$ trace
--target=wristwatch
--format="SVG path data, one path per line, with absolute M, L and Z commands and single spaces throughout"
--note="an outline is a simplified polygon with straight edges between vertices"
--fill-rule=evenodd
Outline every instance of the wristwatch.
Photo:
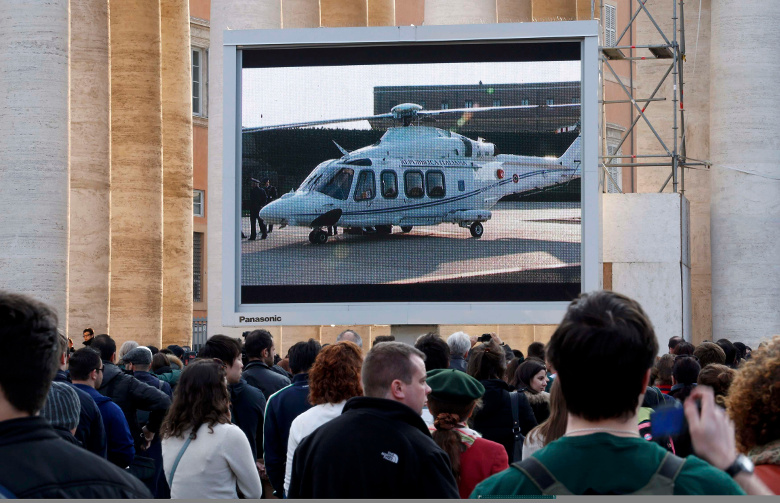
M 754 464 L 746 455 L 740 454 L 732 464 L 724 470 L 733 478 L 740 473 L 744 473 L 751 474 L 754 472 Z

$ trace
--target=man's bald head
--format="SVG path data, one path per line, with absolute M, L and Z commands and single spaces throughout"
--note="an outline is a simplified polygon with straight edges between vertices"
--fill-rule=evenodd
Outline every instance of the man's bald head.
M 349 329 L 340 333 L 337 337 L 336 342 L 347 341 L 354 342 L 362 351 L 362 338 L 353 330 Z

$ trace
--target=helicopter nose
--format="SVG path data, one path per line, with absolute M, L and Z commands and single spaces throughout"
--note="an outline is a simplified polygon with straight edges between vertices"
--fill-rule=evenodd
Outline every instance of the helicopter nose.
M 276 200 L 268 204 L 260 210 L 259 215 L 266 223 L 278 224 L 281 225 L 285 224 L 289 216 L 287 211 L 285 211 L 285 207 L 287 206 L 286 201 Z

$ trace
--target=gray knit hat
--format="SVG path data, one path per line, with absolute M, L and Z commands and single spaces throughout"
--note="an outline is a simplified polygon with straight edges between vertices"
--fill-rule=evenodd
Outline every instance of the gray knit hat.
M 152 361 L 152 353 L 150 349 L 144 346 L 140 346 L 128 352 L 123 358 L 124 363 L 130 363 L 140 365 L 150 365 Z
M 70 431 L 77 427 L 79 423 L 81 404 L 77 393 L 71 385 L 61 382 L 53 382 L 52 384 L 40 415 L 45 418 L 55 427 L 63 428 Z

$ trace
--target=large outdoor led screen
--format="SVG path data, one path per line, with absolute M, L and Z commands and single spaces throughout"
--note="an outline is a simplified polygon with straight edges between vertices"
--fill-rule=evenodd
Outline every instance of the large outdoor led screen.
M 236 130 L 236 253 L 237 305 L 266 317 L 287 313 L 282 323 L 311 322 L 313 312 L 320 323 L 330 323 L 327 312 L 356 310 L 366 323 L 367 310 L 376 314 L 374 323 L 408 323 L 410 307 L 420 316 L 427 309 L 488 306 L 567 302 L 583 291 L 583 128 L 583 40 L 548 41 L 529 39 L 427 41 L 423 43 L 368 42 L 360 35 L 360 42 L 335 44 L 275 44 L 242 47 L 237 70 Z M 299 30 L 317 38 L 319 30 Z M 267 320 L 247 315 L 242 320 Z

